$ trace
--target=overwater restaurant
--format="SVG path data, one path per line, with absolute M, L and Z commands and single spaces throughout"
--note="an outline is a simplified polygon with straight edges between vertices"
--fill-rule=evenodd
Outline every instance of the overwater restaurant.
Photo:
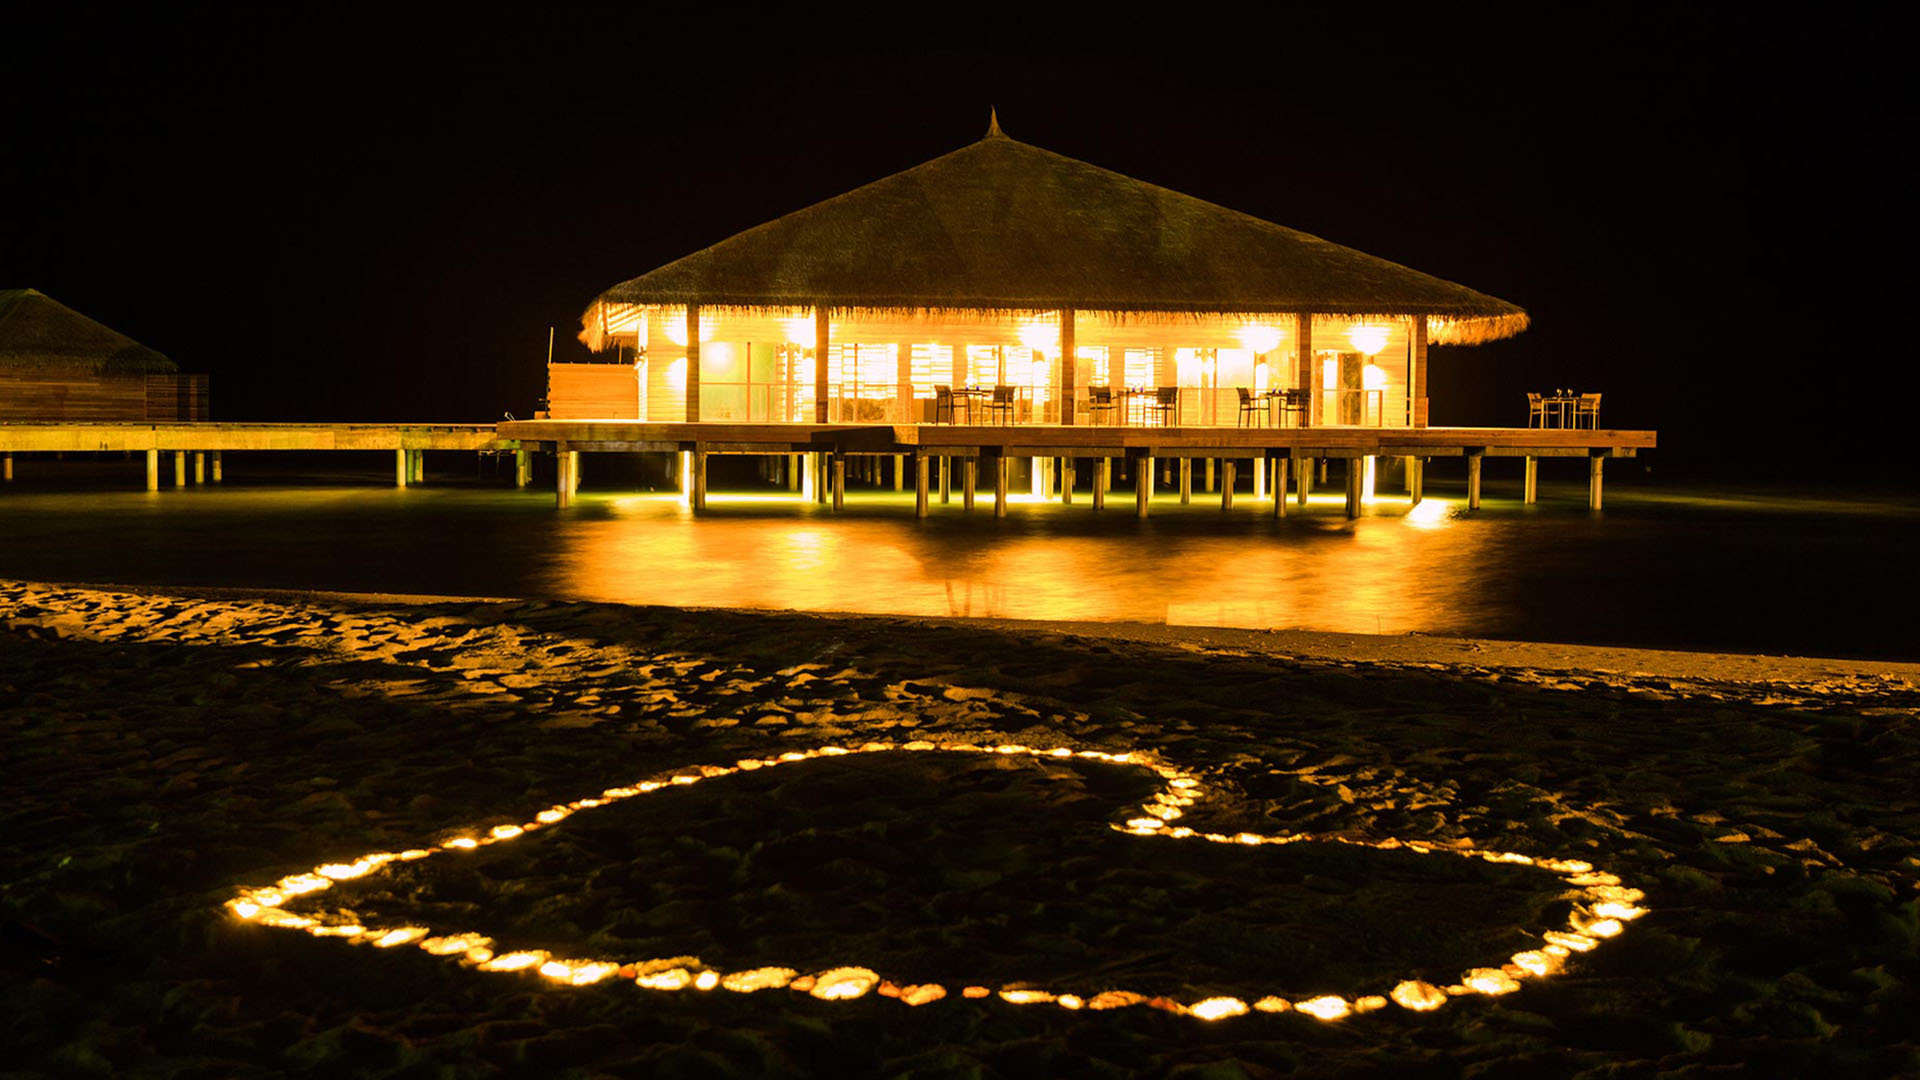
M 605 291 L 585 312 L 582 338 L 606 363 L 552 365 L 547 413 L 554 420 L 720 421 L 733 423 L 1394 427 L 1428 426 L 1428 346 L 1477 343 L 1519 334 L 1529 318 L 1511 303 L 1367 254 L 1011 139 L 996 125 L 970 146 L 752 229 Z

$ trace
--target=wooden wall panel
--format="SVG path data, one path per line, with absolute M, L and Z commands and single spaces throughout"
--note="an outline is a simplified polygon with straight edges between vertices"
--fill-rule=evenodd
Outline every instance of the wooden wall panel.
M 639 378 L 635 368 L 625 364 L 557 364 L 549 364 L 548 414 L 552 420 L 614 419 L 639 420 Z
M 63 420 L 82 421 L 141 421 L 147 419 L 147 393 L 145 377 L 119 378 L 50 375 L 46 376 L 0 376 L 0 420 L 37 421 Z
M 210 401 L 208 376 L 204 374 L 182 374 L 178 375 L 150 375 L 145 377 L 145 417 L 151 421 L 197 421 L 210 419 Z

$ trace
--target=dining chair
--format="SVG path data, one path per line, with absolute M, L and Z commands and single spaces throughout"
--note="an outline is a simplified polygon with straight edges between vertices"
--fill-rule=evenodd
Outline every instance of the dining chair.
M 1236 387 L 1239 404 L 1238 426 L 1249 426 L 1249 420 L 1253 421 L 1251 426 L 1264 426 L 1268 403 L 1264 398 L 1256 398 L 1248 387 Z
M 1574 427 L 1597 428 L 1598 414 L 1602 397 L 1601 393 L 1583 393 L 1578 396 L 1575 407 Z
M 944 423 L 951 424 L 955 422 L 954 396 L 950 385 L 935 384 L 935 423 Z
M 1008 385 L 996 385 L 993 389 L 991 398 L 987 405 L 990 420 L 998 413 L 1001 424 L 1011 424 L 1013 417 L 1016 387 Z
M 1088 387 L 1088 402 L 1089 422 L 1095 424 L 1099 423 L 1101 414 L 1105 413 L 1111 422 L 1115 409 L 1112 387 Z
M 1526 394 L 1529 411 L 1529 427 L 1547 427 L 1546 409 L 1543 394 L 1530 392 Z
M 1160 426 L 1167 426 L 1178 406 L 1178 398 L 1179 390 L 1177 386 L 1162 386 L 1156 388 L 1155 395 L 1151 405 Z

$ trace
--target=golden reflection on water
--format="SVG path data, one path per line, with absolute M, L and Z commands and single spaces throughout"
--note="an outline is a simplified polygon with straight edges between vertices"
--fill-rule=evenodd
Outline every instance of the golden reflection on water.
M 549 585 L 554 593 L 587 599 L 685 606 L 743 607 L 956 617 L 1140 622 L 1233 627 L 1294 627 L 1341 632 L 1400 633 L 1480 626 L 1506 605 L 1485 576 L 1490 538 L 1443 500 L 1430 498 L 1411 516 L 1404 498 L 1382 496 L 1354 523 L 1343 519 L 1340 496 L 1316 495 L 1307 513 L 1272 522 L 1266 503 L 1247 503 L 1224 514 L 1211 499 L 1185 507 L 1156 499 L 1153 518 L 1143 524 L 1132 516 L 1132 498 L 1116 499 L 1105 512 L 1028 500 L 996 522 L 989 497 L 967 516 L 955 501 L 921 522 L 911 518 L 911 493 L 860 496 L 840 516 L 790 496 L 710 497 L 708 514 L 695 519 L 672 495 L 608 496 L 553 535 Z

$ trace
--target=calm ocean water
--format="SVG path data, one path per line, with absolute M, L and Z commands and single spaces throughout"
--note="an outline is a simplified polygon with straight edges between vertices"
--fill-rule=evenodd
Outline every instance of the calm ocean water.
M 1423 633 L 1674 648 L 1920 660 L 1920 509 L 1894 499 L 1822 499 L 1803 493 L 1731 494 L 1657 488 L 1624 467 L 1611 470 L 1605 513 L 1589 515 L 1580 463 L 1544 463 L 1540 505 L 1518 503 L 1518 463 L 1490 464 L 1484 510 L 1464 515 L 1462 484 L 1434 475 L 1428 516 L 1407 518 L 1405 497 L 1389 482 L 1366 518 L 1345 521 L 1336 488 L 1278 523 L 1246 494 L 1225 514 L 1211 496 L 1183 508 L 1164 495 L 1147 523 L 1134 519 L 1130 491 L 1099 515 L 1078 504 L 1019 502 L 998 522 L 986 502 L 969 517 L 955 503 L 916 523 L 909 494 L 857 488 L 840 516 L 767 489 L 716 493 L 710 514 L 695 521 L 671 495 L 647 493 L 637 474 L 583 490 L 577 507 L 556 512 L 549 488 L 516 491 L 463 473 L 405 491 L 382 485 L 374 473 L 289 483 L 284 472 L 230 460 L 228 484 L 149 493 L 139 489 L 138 463 L 22 461 L 20 480 L 0 491 L 0 577 L 75 582 L 233 586 L 468 595 L 565 597 L 638 603 L 1029 619 L 1115 620 L 1376 633 Z

